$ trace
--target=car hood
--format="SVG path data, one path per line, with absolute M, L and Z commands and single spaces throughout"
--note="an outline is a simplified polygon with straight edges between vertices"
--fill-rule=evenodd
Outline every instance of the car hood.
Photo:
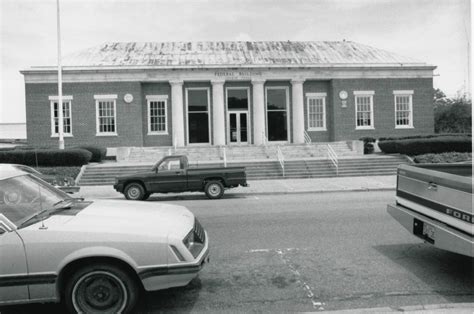
M 194 215 L 184 207 L 176 205 L 159 203 L 115 200 L 97 200 L 75 214 L 68 214 L 68 209 L 56 215 L 52 215 L 46 222 L 49 230 L 75 231 L 91 233 L 99 233 L 102 235 L 118 233 L 124 234 L 148 236 L 165 238 L 172 235 L 183 237 L 191 230 L 194 224 Z

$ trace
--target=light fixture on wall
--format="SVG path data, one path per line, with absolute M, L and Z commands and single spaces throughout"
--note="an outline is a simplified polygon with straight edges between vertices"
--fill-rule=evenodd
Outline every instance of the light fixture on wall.
M 339 93 L 339 97 L 341 100 L 341 106 L 342 108 L 346 108 L 347 106 L 347 102 L 348 94 L 345 90 L 341 90 Z
M 126 103 L 131 103 L 133 100 L 133 95 L 129 93 L 128 93 L 124 95 L 124 98 L 123 98 Z

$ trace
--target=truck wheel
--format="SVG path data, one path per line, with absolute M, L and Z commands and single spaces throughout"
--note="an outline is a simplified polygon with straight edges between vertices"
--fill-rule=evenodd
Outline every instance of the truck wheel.
M 126 272 L 119 268 L 112 265 L 102 264 L 93 264 L 81 268 L 75 272 L 66 285 L 65 294 L 65 304 L 70 313 L 131 313 L 137 301 L 139 293 L 139 288 L 135 280 Z
M 209 181 L 205 186 L 205 192 L 206 196 L 210 199 L 218 199 L 222 197 L 224 193 L 224 188 L 223 184 L 219 181 Z
M 125 187 L 124 192 L 125 197 L 129 200 L 143 200 L 145 195 L 145 190 L 143 186 L 139 183 L 130 183 Z

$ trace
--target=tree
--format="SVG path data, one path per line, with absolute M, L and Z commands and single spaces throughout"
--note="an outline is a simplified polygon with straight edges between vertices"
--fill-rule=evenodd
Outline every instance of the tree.
M 435 133 L 472 133 L 472 100 L 465 97 L 448 98 L 439 88 L 434 91 L 434 105 Z

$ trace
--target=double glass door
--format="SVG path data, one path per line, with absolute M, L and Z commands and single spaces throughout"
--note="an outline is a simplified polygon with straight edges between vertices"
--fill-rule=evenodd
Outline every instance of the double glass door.
M 228 111 L 228 143 L 233 144 L 248 144 L 248 111 Z

